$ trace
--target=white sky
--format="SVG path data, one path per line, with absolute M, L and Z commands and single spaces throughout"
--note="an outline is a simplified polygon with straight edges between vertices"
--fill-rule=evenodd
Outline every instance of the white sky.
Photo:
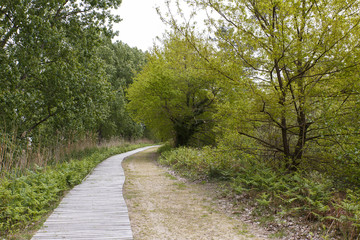
M 123 19 L 120 23 L 114 25 L 114 30 L 119 31 L 119 36 L 115 37 L 114 40 L 119 40 L 126 43 L 131 47 L 136 47 L 144 51 L 148 50 L 152 47 L 155 40 L 158 35 L 160 38 L 165 31 L 166 27 L 162 22 L 156 11 L 156 7 L 159 6 L 164 9 L 166 0 L 123 0 L 121 6 L 113 12 L 117 14 Z

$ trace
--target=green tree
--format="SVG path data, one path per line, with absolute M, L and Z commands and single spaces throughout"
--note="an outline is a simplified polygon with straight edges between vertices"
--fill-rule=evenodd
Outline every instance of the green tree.
M 196 52 L 182 39 L 172 34 L 164 43 L 162 48 L 155 48 L 142 72 L 136 77 L 134 82 L 128 90 L 128 97 L 130 101 L 128 108 L 136 120 L 143 123 L 153 131 L 156 136 L 164 140 L 172 138 L 176 146 L 188 145 L 197 141 L 202 143 L 211 142 L 211 136 L 206 136 L 211 133 L 211 129 L 213 122 L 214 105 L 219 95 L 220 90 L 217 86 L 219 75 L 203 66 L 198 57 Z
M 98 120 L 104 118 L 108 113 L 107 103 L 111 97 L 109 84 L 100 59 L 95 54 L 95 50 L 101 43 L 101 35 L 112 36 L 111 23 L 120 20 L 110 14 L 110 8 L 120 6 L 121 0 L 72 1 L 68 0 L 5 0 L 0 3 L 0 99 L 0 122 L 1 130 L 9 132 L 17 131 L 19 138 L 30 137 L 35 130 L 42 131 L 40 126 L 52 132 L 61 132 L 65 129 L 72 131 L 92 130 Z
M 115 95 L 115 98 L 109 102 L 110 108 L 110 115 L 101 122 L 98 131 L 100 138 L 108 138 L 116 136 L 121 136 L 129 139 L 142 137 L 143 133 L 143 127 L 139 124 L 135 123 L 129 115 L 126 109 L 127 100 L 125 95 L 125 91 L 130 84 L 131 84 L 136 73 L 140 71 L 145 62 L 145 53 L 138 49 L 129 47 L 127 44 L 120 42 L 112 43 L 109 39 L 108 42 L 99 48 L 98 53 L 105 63 L 105 69 Z
M 296 170 L 305 158 L 322 157 L 317 148 L 325 149 L 335 145 L 341 151 L 358 137 L 358 130 L 359 118 L 351 109 L 358 106 L 359 80 L 357 72 L 359 68 L 359 47 L 360 0 L 344 1 L 312 1 L 308 0 L 274 1 L 234 0 L 227 1 L 213 0 L 204 1 L 196 0 L 184 0 L 190 5 L 208 11 L 207 25 L 214 42 L 219 48 L 218 57 L 211 60 L 205 54 L 201 54 L 203 58 L 213 69 L 217 69 L 235 87 L 230 87 L 230 94 L 236 89 L 238 97 L 232 98 L 230 107 L 225 108 L 232 121 L 228 121 L 228 130 L 234 132 L 251 143 L 243 149 L 253 149 L 253 154 L 272 156 L 281 159 L 287 169 Z M 167 21 L 191 42 L 192 26 L 187 20 L 183 25 L 170 14 Z M 194 49 L 200 49 L 193 43 Z

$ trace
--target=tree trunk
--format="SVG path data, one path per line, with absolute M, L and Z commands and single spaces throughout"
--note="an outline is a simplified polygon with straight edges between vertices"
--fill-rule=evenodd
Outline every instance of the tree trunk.
M 188 144 L 191 138 L 194 134 L 195 133 L 195 129 L 193 125 L 189 125 L 185 123 L 179 123 L 174 126 L 175 132 L 175 146 L 177 147 L 189 145 Z
M 285 159 L 286 164 L 286 168 L 290 168 L 292 164 L 292 160 L 291 157 L 289 140 L 288 135 L 288 131 L 286 115 L 286 108 L 285 110 L 286 104 L 286 86 L 283 81 L 281 74 L 281 71 L 279 65 L 278 60 L 275 60 L 274 63 L 275 68 L 280 90 L 279 104 L 281 105 L 281 131 L 282 137 L 283 151 Z

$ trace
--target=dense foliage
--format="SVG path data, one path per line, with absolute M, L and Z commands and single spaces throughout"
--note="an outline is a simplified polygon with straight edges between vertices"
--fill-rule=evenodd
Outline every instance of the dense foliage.
M 202 59 L 225 76 L 229 87 L 228 101 L 219 106 L 222 116 L 227 116 L 222 127 L 225 136 L 239 135 L 241 148 L 269 160 L 277 159 L 284 168 L 293 171 L 300 167 L 305 162 L 330 162 L 340 152 L 344 161 L 352 160 L 359 161 L 351 153 L 358 148 L 359 130 L 359 80 L 358 76 L 359 64 L 359 1 L 323 1 L 316 3 L 312 1 L 259 1 L 237 0 L 224 2 L 215 0 L 205 1 L 188 0 L 187 3 L 212 12 L 207 20 L 208 34 L 212 35 L 218 51 L 215 57 L 209 58 L 203 50 L 192 39 L 194 32 L 188 20 L 183 25 L 174 18 L 168 19 L 175 31 L 180 32 L 197 50 Z
M 164 46 L 161 48 L 155 48 L 149 57 L 147 65 L 141 73 L 137 75 L 134 82 L 130 87 L 128 91 L 128 96 L 130 101 L 128 108 L 136 119 L 152 129 L 156 136 L 163 140 L 172 138 L 176 146 L 181 146 L 191 144 L 211 143 L 215 140 L 212 133 L 212 129 L 214 122 L 215 104 L 220 94 L 220 88 L 216 85 L 220 75 L 211 69 L 204 65 L 190 45 L 183 39 L 174 35 L 167 40 L 164 40 Z
M 215 0 L 209 1 L 185 0 L 184 2 L 195 9 L 188 20 L 185 13 L 179 15 L 185 18 L 183 22 L 170 12 L 162 17 L 173 29 L 174 34 L 165 35 L 162 51 L 155 51 L 150 61 L 129 90 L 131 101 L 130 108 L 138 119 L 157 131 L 161 136 L 174 137 L 176 145 L 186 145 L 190 141 L 180 141 L 182 135 L 191 136 L 193 125 L 212 122 L 211 128 L 204 129 L 209 133 L 215 132 L 216 140 L 215 144 L 227 146 L 229 150 L 241 150 L 274 169 L 289 173 L 304 170 L 325 172 L 333 178 L 339 186 L 360 186 L 359 135 L 360 129 L 359 106 L 360 82 L 358 74 L 359 64 L 360 1 L 354 0 L 349 2 L 337 1 L 324 2 L 304 1 L 259 1 L 237 0 L 224 2 Z M 194 19 L 199 10 L 208 11 L 204 33 L 197 33 Z M 205 117 L 195 114 L 203 109 L 196 104 L 211 102 L 211 108 L 204 110 L 209 115 Z M 181 4 L 176 0 L 177 12 L 182 13 Z M 188 104 L 190 99 L 194 99 L 194 104 Z
M 93 1 L 53 0 L 49 1 L 39 0 L 5 0 L 0 2 L 0 143 L 0 174 L 13 168 L 26 168 L 35 164 L 42 165 L 54 158 L 55 152 L 64 152 L 66 148 L 90 136 L 94 142 L 115 137 L 132 139 L 141 137 L 143 133 L 142 126 L 134 122 L 125 111 L 126 99 L 123 92 L 132 80 L 135 72 L 140 70 L 144 62 L 144 53 L 121 42 L 112 43 L 110 39 L 114 36 L 111 25 L 119 21 L 119 17 L 111 14 L 110 10 L 119 6 L 122 0 L 99 0 Z
M 145 61 L 145 53 L 120 42 L 111 43 L 111 38 L 115 35 L 111 25 L 120 21 L 119 16 L 114 16 L 109 10 L 119 7 L 121 0 L 5 0 L 0 2 L 0 238 L 27 227 L 48 213 L 60 199 L 65 191 L 77 184 L 101 161 L 111 155 L 132 149 L 137 146 L 80 151 L 97 145 L 98 141 L 115 137 L 132 139 L 142 137 L 143 129 L 141 125 L 134 123 L 125 110 L 127 101 L 124 93 L 135 73 L 140 70 Z M 83 160 L 68 159 L 72 152 L 80 152 Z
M 32 225 L 49 212 L 60 199 L 65 191 L 80 183 L 85 176 L 100 162 L 111 155 L 130 150 L 140 146 L 125 146 L 108 149 L 104 148 L 90 151 L 81 152 L 82 160 L 68 159 L 70 152 L 96 145 L 97 137 L 94 133 L 99 133 L 100 140 L 113 137 L 133 139 L 142 136 L 142 127 L 134 122 L 125 111 L 126 100 L 124 92 L 136 71 L 140 69 L 144 62 L 144 53 L 121 42 L 111 43 L 110 38 L 113 34 L 109 25 L 117 19 L 109 13 L 109 8 L 118 6 L 121 1 L 37 1 L 3 1 L 0 6 L 2 39 L 1 46 L 0 79 L 0 238 Z
M 0 7 L 2 35 L 0 49 L 1 59 L 0 76 L 1 80 L 0 97 L 0 109 L 1 127 L 7 132 L 16 132 L 20 138 L 32 137 L 36 141 L 32 132 L 36 130 L 50 133 L 55 131 L 89 129 L 95 125 L 97 120 L 103 118 L 108 112 L 107 102 L 112 97 L 109 93 L 110 87 L 106 80 L 101 61 L 95 54 L 97 46 L 101 43 L 100 35 L 112 36 L 112 32 L 107 22 L 119 21 L 109 13 L 109 8 L 119 6 L 121 0 L 77 1 L 58 1 L 29 0 L 25 1 L 2 1 Z M 44 123 L 49 123 L 46 129 L 41 129 Z
M 110 40 L 98 49 L 98 54 L 105 63 L 105 70 L 108 76 L 108 80 L 111 84 L 114 97 L 108 104 L 110 108 L 110 112 L 109 116 L 101 121 L 98 128 L 99 139 L 105 138 L 108 139 L 112 137 L 121 136 L 128 139 L 135 139 L 143 136 L 143 126 L 134 122 L 126 110 L 126 105 L 128 101 L 125 92 L 128 87 L 133 81 L 134 75 L 141 70 L 145 62 L 145 54 L 140 50 L 136 48 L 130 48 L 128 45 L 121 42 L 111 43 Z

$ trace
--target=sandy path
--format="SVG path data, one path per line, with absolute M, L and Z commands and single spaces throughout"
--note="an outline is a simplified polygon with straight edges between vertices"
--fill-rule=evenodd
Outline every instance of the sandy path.
M 124 187 L 124 195 L 128 207 L 133 234 L 135 240 L 143 240 L 152 239 L 157 240 L 170 239 L 174 240 L 191 239 L 198 240 L 202 239 L 206 240 L 215 239 L 223 240 L 250 239 L 265 239 L 256 236 L 253 230 L 240 221 L 231 218 L 217 208 L 216 204 L 211 200 L 210 193 L 204 189 L 201 185 L 185 183 L 168 174 L 164 168 L 158 166 L 155 160 L 157 158 L 156 149 L 151 149 L 132 156 L 124 161 L 123 166 L 125 171 L 126 179 Z

